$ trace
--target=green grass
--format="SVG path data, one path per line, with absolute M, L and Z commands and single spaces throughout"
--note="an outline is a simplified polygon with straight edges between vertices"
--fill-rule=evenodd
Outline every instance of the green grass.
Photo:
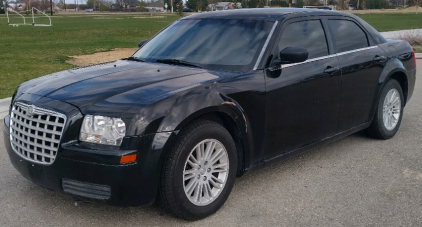
M 7 21 L 5 15 L 0 15 L 0 98 L 10 97 L 18 85 L 25 81 L 47 74 L 75 67 L 65 62 L 71 56 L 90 54 L 101 51 L 106 51 L 116 48 L 124 48 L 137 47 L 137 43 L 141 40 L 149 38 L 164 27 L 178 18 L 177 16 L 168 16 L 156 18 L 135 18 L 138 17 L 149 17 L 149 15 L 127 14 L 123 15 L 56 16 L 52 18 L 53 27 L 21 26 L 15 27 L 6 25 Z M 22 23 L 16 17 L 10 23 Z
M 413 13 L 405 14 L 406 13 L 394 14 L 390 13 L 382 14 L 377 14 L 355 14 L 360 17 L 371 25 L 380 32 L 389 31 L 409 29 L 413 29 L 422 28 L 422 13 L 417 14 Z
M 98 15 L 57 15 L 52 18 L 53 26 L 49 27 L 22 26 L 16 27 L 8 26 L 5 15 L 0 15 L 0 98 L 8 97 L 12 95 L 17 86 L 23 82 L 40 76 L 75 67 L 65 62 L 71 56 L 90 54 L 101 51 L 106 51 L 116 48 L 123 48 L 136 47 L 140 40 L 149 38 L 164 27 L 179 17 L 175 15 L 167 15 L 163 17 L 149 18 L 148 14 L 141 15 L 132 13 L 132 14 Z M 416 28 L 422 28 L 422 14 L 362 14 L 358 15 L 380 31 L 385 31 Z M 15 16 L 10 23 L 21 23 L 20 19 Z M 38 19 L 38 23 L 45 23 L 49 22 L 45 19 Z M 27 16 L 27 22 L 32 20 Z
M 414 52 L 417 53 L 422 53 L 422 45 L 414 45 L 413 48 Z

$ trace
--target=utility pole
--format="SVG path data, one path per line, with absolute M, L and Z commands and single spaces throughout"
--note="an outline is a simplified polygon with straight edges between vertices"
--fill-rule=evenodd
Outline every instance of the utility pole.
M 52 17 L 53 15 L 53 9 L 52 11 L 53 7 L 52 9 L 53 4 L 52 6 L 52 0 L 50 0 L 50 13 Z
M 173 13 L 173 0 L 171 0 L 171 13 Z
M 359 10 L 359 0 L 357 2 L 357 6 L 356 10 Z

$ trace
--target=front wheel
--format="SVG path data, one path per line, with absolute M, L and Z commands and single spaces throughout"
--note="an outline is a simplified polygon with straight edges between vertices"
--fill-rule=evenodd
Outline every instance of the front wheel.
M 403 93 L 400 84 L 395 80 L 391 78 L 385 85 L 381 93 L 376 112 L 372 123 L 370 127 L 365 131 L 369 136 L 380 139 L 390 139 L 397 133 L 402 119 L 404 103 Z
M 159 202 L 168 211 L 179 217 L 190 220 L 195 220 L 203 218 L 212 214 L 218 210 L 224 203 L 228 197 L 233 186 L 236 174 L 237 160 L 235 145 L 229 132 L 223 127 L 215 122 L 204 120 L 199 120 L 183 129 L 177 139 L 170 153 L 163 166 L 159 191 Z

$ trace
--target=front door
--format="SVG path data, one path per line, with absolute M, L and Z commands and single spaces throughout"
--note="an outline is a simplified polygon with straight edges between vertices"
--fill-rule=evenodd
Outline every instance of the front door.
M 306 48 L 309 53 L 308 60 L 302 63 L 283 65 L 281 73 L 277 76 L 266 77 L 266 132 L 265 147 L 266 159 L 285 154 L 311 143 L 318 141 L 335 133 L 338 121 L 341 92 L 341 76 L 338 59 L 329 47 L 321 20 L 317 19 L 307 20 L 302 19 L 285 23 L 271 56 L 277 56 L 280 51 L 287 47 L 293 46 Z

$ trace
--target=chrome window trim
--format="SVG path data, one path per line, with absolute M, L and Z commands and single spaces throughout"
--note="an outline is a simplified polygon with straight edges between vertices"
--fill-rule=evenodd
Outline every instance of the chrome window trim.
M 278 21 L 275 21 L 275 22 L 267 38 L 266 42 L 265 42 L 260 54 L 253 69 L 253 70 L 257 70 L 259 63 L 260 63 L 263 56 L 267 47 L 269 42 L 271 39 L 276 27 L 277 27 Z
M 339 56 L 352 53 L 358 52 L 371 49 L 378 48 L 378 46 L 371 46 L 369 47 L 361 48 L 353 50 L 343 52 L 337 53 L 337 56 Z
M 282 65 L 281 69 L 282 68 L 287 68 L 293 66 L 304 64 L 311 62 L 317 61 L 330 58 L 338 56 L 335 54 L 331 54 L 333 55 L 329 55 L 315 58 L 309 59 L 303 62 L 298 63 L 288 64 Z
M 38 107 L 34 105 L 27 104 L 20 102 L 16 102 L 12 104 L 12 107 L 10 111 L 9 126 L 9 142 L 12 149 L 17 155 L 26 160 L 31 162 L 48 166 L 53 164 L 57 156 L 57 153 L 60 146 L 60 144 L 67 121 L 67 116 L 61 113 L 60 113 L 50 110 Z M 63 125 L 58 127 L 62 127 L 62 129 L 60 133 L 60 138 L 58 141 L 58 145 L 56 153 L 54 159 L 49 163 L 44 162 L 32 159 L 25 156 L 18 151 L 16 149 L 14 144 L 13 143 L 13 130 L 12 126 L 14 118 L 13 116 L 14 114 L 13 110 L 15 110 L 15 106 L 17 106 L 25 110 L 26 111 L 31 108 L 32 108 L 32 114 L 45 115 L 49 115 L 59 117 L 64 119 Z
M 317 61 L 330 58 L 337 56 L 345 55 L 348 54 L 362 51 L 367 50 L 373 49 L 379 47 L 377 46 L 370 46 L 372 47 L 368 47 L 352 50 L 343 52 L 335 54 L 328 55 L 326 56 L 309 59 L 303 62 L 290 64 L 282 65 L 281 69 L 282 68 L 287 68 L 293 66 L 304 64 L 311 62 Z

